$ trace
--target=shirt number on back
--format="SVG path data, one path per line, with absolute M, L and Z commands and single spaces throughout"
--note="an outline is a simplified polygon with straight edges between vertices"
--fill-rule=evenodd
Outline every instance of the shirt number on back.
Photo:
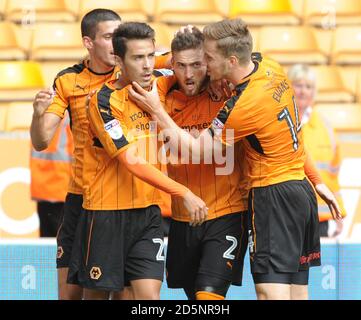
M 296 152 L 298 149 L 298 140 L 297 133 L 300 131 L 299 120 L 298 110 L 294 97 L 292 97 L 294 110 L 296 120 L 296 124 L 295 125 L 291 117 L 288 107 L 284 108 L 278 115 L 278 120 L 281 121 L 285 120 L 289 128 L 293 142 L 293 147 Z

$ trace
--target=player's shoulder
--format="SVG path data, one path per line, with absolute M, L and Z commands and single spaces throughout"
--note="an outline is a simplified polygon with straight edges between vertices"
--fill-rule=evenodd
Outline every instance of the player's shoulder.
M 112 83 L 113 82 L 109 81 L 105 83 L 104 83 L 101 88 L 98 89 L 96 93 L 98 101 L 101 100 L 106 103 L 109 104 L 110 99 L 113 94 L 114 96 L 114 93 L 122 90 L 116 90 L 112 84 Z
M 152 75 L 155 77 L 157 77 L 157 86 L 160 96 L 164 96 L 171 91 L 173 87 L 176 83 L 177 82 L 176 79 L 175 75 L 172 73 L 164 73 L 155 75 L 155 73 L 154 72 L 159 72 L 159 70 L 155 70 Z
M 74 75 L 82 73 L 86 67 L 84 63 L 80 63 L 69 67 L 62 70 L 57 74 L 56 79 L 62 78 L 63 77 L 67 75 Z
M 261 53 L 252 53 L 252 59 L 255 63 L 255 69 L 253 73 L 249 78 L 250 82 L 248 83 L 245 81 L 240 85 L 237 86 L 238 92 L 242 92 L 246 89 L 247 96 L 254 101 L 262 99 L 266 96 L 269 96 L 269 92 L 272 91 L 273 92 L 277 87 L 281 86 L 282 89 L 290 86 L 288 83 L 283 83 L 288 80 L 284 70 L 280 64 L 276 61 L 268 57 L 264 57 Z
M 263 72 L 262 73 L 268 80 L 276 75 L 282 77 L 286 77 L 286 74 L 282 66 L 276 61 L 271 58 L 267 57 L 262 57 L 262 59 L 260 62 L 260 67 Z
M 104 108 L 110 108 L 118 111 L 122 111 L 127 106 L 131 106 L 135 103 L 129 99 L 129 89 L 131 88 L 131 84 L 123 87 L 116 87 L 115 82 L 118 80 L 110 80 L 105 83 L 97 92 L 97 97 L 98 105 Z
M 157 79 L 157 84 L 158 88 L 169 88 L 170 85 L 174 83 L 175 79 L 174 81 L 175 77 L 173 71 L 168 69 L 155 69 L 152 74 L 153 78 L 154 79 L 152 80 Z
M 155 77 L 172 76 L 174 74 L 173 70 L 167 69 L 154 69 L 153 72 L 153 76 Z

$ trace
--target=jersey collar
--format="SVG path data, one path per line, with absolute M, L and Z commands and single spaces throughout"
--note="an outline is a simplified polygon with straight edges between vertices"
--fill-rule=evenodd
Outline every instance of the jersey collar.
M 251 56 L 251 60 L 253 61 L 255 65 L 254 68 L 251 73 L 244 77 L 241 81 L 235 88 L 236 92 L 238 92 L 241 90 L 243 90 L 243 84 L 247 81 L 249 81 L 253 74 L 254 74 L 258 71 L 260 63 L 262 62 L 263 58 L 262 54 L 259 52 L 253 52 Z
M 92 70 L 89 66 L 89 60 L 84 60 L 83 63 L 90 72 L 96 75 L 108 75 L 114 72 L 115 67 L 110 70 L 110 71 L 103 73 L 98 73 Z

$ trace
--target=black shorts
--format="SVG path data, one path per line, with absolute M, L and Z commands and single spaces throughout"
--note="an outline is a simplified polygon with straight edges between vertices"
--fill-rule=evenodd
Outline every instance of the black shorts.
M 320 237 L 328 237 L 328 235 L 329 223 L 327 219 L 326 221 L 324 221 L 319 223 Z
M 82 206 L 83 200 L 83 196 L 75 194 L 68 193 L 65 202 L 63 212 L 63 218 L 57 233 L 57 253 L 56 262 L 57 268 L 67 268 L 69 265 L 69 263 L 74 241 L 76 229 L 79 219 L 80 215 L 83 210 Z
M 107 291 L 120 291 L 133 280 L 144 279 L 154 279 L 162 281 L 164 273 L 164 243 L 160 208 L 155 205 L 146 208 L 138 209 L 107 211 L 93 211 L 85 210 L 80 217 L 68 272 L 68 283 L 77 284 L 85 288 Z
M 266 273 L 270 272 L 271 268 L 276 272 L 295 273 L 301 270 L 308 270 L 309 266 L 320 266 L 320 245 L 319 226 L 316 196 L 312 188 L 306 179 L 299 181 L 293 180 L 265 187 L 254 188 L 250 190 L 249 201 L 249 224 L 248 228 L 249 236 L 249 245 L 252 273 Z
M 197 227 L 191 227 L 189 223 L 172 220 L 168 239 L 167 258 L 166 264 L 167 274 L 167 283 L 169 288 L 188 288 L 195 289 L 197 281 L 197 277 L 208 276 L 223 280 L 227 284 L 242 285 L 243 264 L 245 255 L 247 248 L 247 212 L 230 214 L 208 221 Z
M 268 273 L 252 273 L 254 284 L 267 283 L 287 284 L 296 285 L 308 285 L 309 275 L 309 270 L 301 270 L 297 272 L 293 273 L 287 273 L 277 272 L 273 270 L 272 266 L 270 266 Z
M 64 207 L 64 202 L 57 202 L 37 201 L 37 210 L 39 218 L 40 224 L 40 237 L 56 237 L 58 228 L 59 230 L 60 221 L 62 220 Z

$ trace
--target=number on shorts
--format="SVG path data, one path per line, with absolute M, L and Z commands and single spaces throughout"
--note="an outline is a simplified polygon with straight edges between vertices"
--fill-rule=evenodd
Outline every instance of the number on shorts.
M 158 252 L 156 256 L 156 260 L 159 261 L 164 261 L 165 259 L 164 255 L 163 254 L 164 247 L 164 243 L 163 239 L 159 238 L 154 238 L 156 239 L 152 239 L 153 243 L 157 243 L 161 245 L 160 246 Z
M 228 249 L 224 252 L 223 257 L 224 258 L 228 259 L 233 260 L 235 259 L 235 255 L 231 254 L 233 250 L 237 247 L 238 242 L 236 238 L 232 236 L 228 236 L 227 234 L 226 238 L 227 240 L 232 242 L 232 243 L 229 249 Z
M 301 128 L 299 124 L 299 118 L 297 105 L 296 105 L 294 97 L 292 97 L 294 110 L 296 121 L 296 126 L 294 123 L 291 117 L 288 107 L 284 108 L 278 115 L 278 120 L 281 121 L 286 120 L 286 122 L 290 130 L 293 142 L 293 147 L 296 152 L 298 149 L 298 139 L 297 135 Z

